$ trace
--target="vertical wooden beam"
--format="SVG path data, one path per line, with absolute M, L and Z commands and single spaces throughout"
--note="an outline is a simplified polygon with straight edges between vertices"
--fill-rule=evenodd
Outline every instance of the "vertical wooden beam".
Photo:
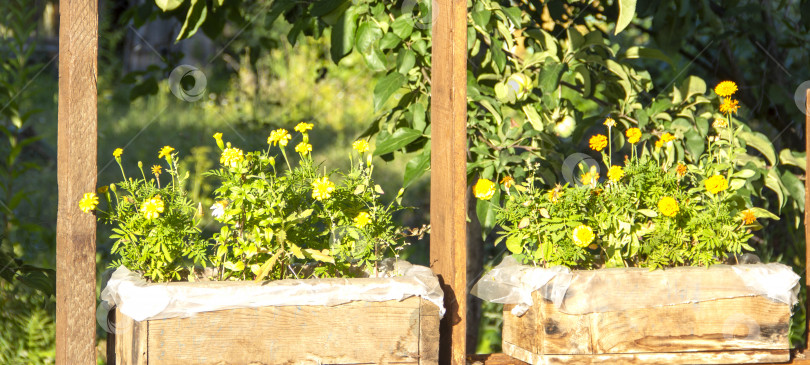
M 96 285 L 95 238 L 95 217 L 80 211 L 77 204 L 85 192 L 95 192 L 97 169 L 97 98 L 98 0 L 60 0 L 59 55 L 58 136 L 58 200 L 56 266 L 57 277 L 56 336 L 56 363 L 62 365 L 96 364 L 95 341 L 96 331 L 95 308 Z
M 806 287 L 806 293 L 810 296 L 810 272 L 807 271 L 807 268 L 810 263 L 810 249 L 808 249 L 808 243 L 810 243 L 810 224 L 808 220 L 810 217 L 810 178 L 807 177 L 810 172 L 810 156 L 807 155 L 810 150 L 810 88 L 806 92 L 805 110 L 806 122 L 805 128 L 806 154 L 805 187 L 805 213 L 804 217 L 805 229 L 805 254 L 806 258 L 805 265 Z M 810 300 L 806 300 L 805 306 L 806 312 L 806 330 L 807 342 L 805 345 L 805 352 L 810 349 Z
M 467 24 L 467 0 L 433 0 L 432 44 L 431 107 L 431 190 L 430 219 L 431 223 L 430 254 L 431 269 L 438 275 L 444 290 L 447 313 L 441 323 L 440 364 L 464 364 L 466 348 L 466 213 L 467 209 L 466 156 L 467 143 L 466 138 L 467 104 L 466 100 Z

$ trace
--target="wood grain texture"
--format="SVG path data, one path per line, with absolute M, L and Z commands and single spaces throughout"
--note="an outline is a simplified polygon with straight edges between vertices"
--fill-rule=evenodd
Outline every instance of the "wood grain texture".
M 439 311 L 435 305 L 419 298 L 414 297 L 401 301 L 373 302 L 354 302 L 332 307 L 320 306 L 285 306 L 203 312 L 188 318 L 176 318 L 135 322 L 118 312 L 120 331 L 116 330 L 116 364 L 154 365 L 207 364 L 410 364 L 438 364 Z
M 60 0 L 58 126 L 58 209 L 56 235 L 56 363 L 69 365 L 96 364 L 95 345 L 96 327 L 95 308 L 96 286 L 95 269 L 95 217 L 81 212 L 77 204 L 85 192 L 95 192 L 97 167 L 97 89 L 98 17 L 97 0 Z
M 805 177 L 805 214 L 804 218 L 805 230 L 805 242 L 810 242 L 810 224 L 808 224 L 808 218 L 810 218 L 810 179 Z M 805 130 L 806 154 L 810 149 L 810 126 L 810 88 L 806 92 L 805 114 L 806 120 Z M 810 275 L 806 275 L 806 293 L 810 293 Z M 805 251 L 806 263 L 810 262 L 810 250 L 806 246 Z M 807 171 L 810 171 L 810 158 L 806 157 L 806 165 L 805 174 L 807 177 Z M 806 313 L 810 313 L 810 300 L 806 300 L 805 303 Z M 808 335 L 806 340 L 805 349 L 810 349 L 810 335 Z M 806 316 L 806 329 L 810 329 L 810 316 Z
M 467 365 L 527 365 L 527 363 L 514 358 L 503 353 L 494 353 L 492 354 L 483 354 L 467 355 Z M 810 365 L 810 360 L 807 359 L 804 354 L 791 351 L 791 359 L 787 362 L 783 362 L 763 364 L 761 365 Z
M 543 299 L 540 292 L 534 292 L 534 304 L 522 318 L 511 314 L 512 305 L 504 306 L 503 350 L 506 354 L 526 362 L 537 364 L 573 362 L 579 364 L 652 362 L 657 363 L 755 363 L 789 361 L 790 357 L 788 336 L 790 311 L 789 305 L 761 297 L 742 297 L 708 300 L 692 303 L 637 309 L 626 309 L 584 314 L 568 314 L 561 311 L 551 302 Z M 624 278 L 613 278 L 633 287 L 632 274 Z M 600 301 L 606 299 L 600 294 L 591 294 L 594 300 Z M 684 354 L 681 358 L 672 354 Z M 722 282 L 725 278 L 715 278 Z
M 107 345 L 115 347 L 115 354 L 112 361 L 108 356 L 108 364 L 123 365 L 144 365 L 148 364 L 147 353 L 148 322 L 138 322 L 123 314 L 116 308 L 115 317 L 115 324 L 113 331 L 115 334 L 115 341 Z
M 466 213 L 467 209 L 466 194 L 467 187 L 466 174 L 466 127 L 467 123 L 466 78 L 467 47 L 466 43 L 467 21 L 467 0 L 435 0 L 433 6 L 431 84 L 431 181 L 430 220 L 431 226 L 430 249 L 430 266 L 440 279 L 445 295 L 445 306 L 447 313 L 441 323 L 440 358 L 441 364 L 464 364 L 466 347 L 467 280 L 466 275 Z

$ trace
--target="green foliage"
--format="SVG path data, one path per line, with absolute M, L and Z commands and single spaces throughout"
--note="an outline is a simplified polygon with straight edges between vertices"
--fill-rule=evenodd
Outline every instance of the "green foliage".
M 34 364 L 55 364 L 55 326 L 54 321 L 55 301 L 53 296 L 43 296 L 40 292 L 21 286 L 0 281 L 0 309 L 0 323 L 3 323 L 3 330 L 0 334 L 0 363 L 13 365 Z
M 216 139 L 222 151 L 221 167 L 210 174 L 221 180 L 221 185 L 215 192 L 214 217 L 224 225 L 215 236 L 216 253 L 211 262 L 221 269 L 221 278 L 256 279 L 281 279 L 291 277 L 354 277 L 362 271 L 367 273 L 376 272 L 378 262 L 387 255 L 398 257 L 403 247 L 401 229 L 393 222 L 392 213 L 399 210 L 403 191 L 399 192 L 394 201 L 387 205 L 381 203 L 382 189 L 372 181 L 373 164 L 359 141 L 357 147 L 361 154 L 352 156 L 353 163 L 348 173 L 321 173 L 312 160 L 306 122 L 295 127 L 301 133 L 302 141 L 296 147 L 300 163 L 292 169 L 285 147 L 291 137 L 284 129 L 275 130 L 268 141 L 273 146 L 277 144 L 286 169 L 271 154 L 271 150 L 244 153 L 239 149 Z M 341 175 L 341 179 L 333 183 L 334 175 Z
M 121 257 L 111 263 L 110 267 L 124 266 L 142 272 L 145 278 L 155 282 L 178 280 L 193 272 L 194 265 L 206 265 L 205 257 L 206 243 L 201 237 L 198 226 L 201 215 L 201 207 L 191 201 L 185 188 L 188 173 L 182 174 L 177 170 L 178 158 L 171 147 L 165 146 L 158 156 L 165 161 L 167 176 L 162 187 L 160 178 L 164 167 L 156 164 L 151 168 L 152 178 L 147 178 L 140 160 L 138 164 L 140 177 L 135 178 L 127 177 L 122 164 L 120 155 L 115 157 L 123 176 L 123 181 L 99 188 L 99 194 L 103 195 L 109 210 L 95 209 L 100 221 L 115 227 L 110 238 L 115 239 L 111 252 Z

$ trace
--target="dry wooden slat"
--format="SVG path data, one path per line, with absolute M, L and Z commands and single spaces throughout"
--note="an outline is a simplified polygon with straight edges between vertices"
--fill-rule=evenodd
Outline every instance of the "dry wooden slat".
M 810 172 L 810 156 L 807 156 L 808 151 L 810 151 L 810 88 L 806 91 L 805 112 L 806 120 L 805 131 L 806 149 L 805 190 L 805 214 L 804 218 L 805 230 L 805 242 L 810 242 L 810 225 L 808 222 L 808 218 L 810 218 L 810 181 L 807 177 Z M 810 300 L 805 299 L 806 319 L 805 328 L 807 331 L 805 349 L 810 349 L 810 314 Z M 806 267 L 810 261 L 810 251 L 806 243 L 805 252 L 806 259 L 805 263 Z M 806 293 L 810 293 L 810 275 L 806 275 Z
M 789 305 L 758 296 L 740 297 L 707 300 L 691 303 L 636 309 L 632 308 L 583 314 L 562 313 L 553 303 L 543 299 L 538 291 L 533 296 L 534 304 L 524 316 L 518 317 L 511 314 L 512 304 L 504 307 L 503 349 L 506 354 L 527 362 L 538 364 L 572 362 L 579 364 L 640 361 L 663 363 L 756 363 L 786 361 L 790 360 L 788 335 L 790 314 Z M 713 271 L 696 268 L 689 273 L 677 270 L 657 272 L 656 275 L 673 275 L 673 279 L 687 274 L 697 283 L 713 280 L 721 283 L 733 281 L 733 271 Z M 634 272 L 614 271 L 598 278 L 615 280 L 626 287 L 625 293 L 643 297 L 643 291 L 634 292 L 634 281 L 646 282 L 650 280 L 649 275 L 641 276 Z M 593 295 L 593 300 L 601 301 L 610 296 L 602 293 L 573 293 L 566 293 L 567 301 L 580 295 Z M 609 289 L 613 283 L 605 282 L 604 286 Z M 598 271 L 586 274 L 598 275 Z M 686 354 L 679 357 L 672 354 Z
M 115 313 L 115 325 L 112 329 L 114 333 L 114 341 L 107 346 L 114 346 L 114 356 L 112 361 L 108 354 L 108 364 L 125 365 L 146 365 L 148 360 L 147 355 L 148 322 L 138 322 L 123 314 L 116 308 Z
M 332 307 L 322 306 L 279 306 L 204 312 L 188 318 L 176 318 L 135 322 L 118 312 L 116 334 L 116 363 L 129 365 L 232 364 L 322 364 L 437 364 L 439 315 L 436 305 L 419 298 L 414 297 L 401 301 L 373 302 L 354 302 Z
M 78 203 L 84 193 L 95 191 L 97 165 L 97 95 L 98 0 L 60 0 L 58 126 L 58 202 L 56 260 L 56 364 L 95 364 L 95 332 L 96 328 L 95 309 L 95 269 L 95 217 L 81 212 L 78 207 Z
M 434 14 L 432 28 L 431 123 L 431 188 L 430 219 L 431 223 L 430 254 L 431 267 L 438 276 L 444 290 L 447 313 L 442 321 L 440 345 L 440 362 L 444 364 L 464 364 L 466 351 L 466 314 L 467 310 L 466 295 L 466 187 L 466 64 L 467 0 L 436 0 L 433 7 Z
M 472 365 L 528 365 L 526 363 L 502 353 L 495 353 L 493 354 L 484 354 L 468 355 L 467 360 L 467 364 Z M 792 352 L 790 362 L 784 363 L 786 362 L 763 364 L 760 365 L 810 365 L 810 360 L 805 358 L 804 354 Z

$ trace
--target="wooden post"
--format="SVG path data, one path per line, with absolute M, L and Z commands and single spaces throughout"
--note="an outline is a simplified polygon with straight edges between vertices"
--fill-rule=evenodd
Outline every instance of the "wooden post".
M 95 343 L 96 330 L 95 307 L 96 301 L 95 216 L 81 212 L 77 204 L 85 192 L 95 192 L 97 169 L 97 85 L 98 17 L 97 0 L 60 0 L 58 127 L 58 202 L 56 264 L 57 279 L 56 296 L 56 363 L 62 365 L 96 364 Z
M 810 156 L 807 156 L 808 151 L 810 151 L 810 88 L 806 92 L 805 110 L 806 122 L 805 129 L 806 151 L 805 190 L 805 213 L 804 217 L 805 229 L 805 254 L 806 258 L 805 265 L 806 287 L 806 293 L 810 294 L 810 274 L 807 270 L 807 266 L 810 261 L 810 249 L 808 249 L 808 242 L 810 242 L 810 224 L 807 219 L 810 217 L 810 179 L 807 178 L 810 173 Z M 807 337 L 807 342 L 805 348 L 805 353 L 810 347 L 810 300 L 806 300 L 805 306 L 806 312 L 806 325 L 805 329 Z
M 467 187 L 466 176 L 466 110 L 467 4 L 466 0 L 433 0 L 434 21 L 432 25 L 431 128 L 431 188 L 430 219 L 431 223 L 430 254 L 431 269 L 438 275 L 444 291 L 447 313 L 441 323 L 440 364 L 464 364 L 466 348 L 466 210 L 467 203 L 466 196 Z

